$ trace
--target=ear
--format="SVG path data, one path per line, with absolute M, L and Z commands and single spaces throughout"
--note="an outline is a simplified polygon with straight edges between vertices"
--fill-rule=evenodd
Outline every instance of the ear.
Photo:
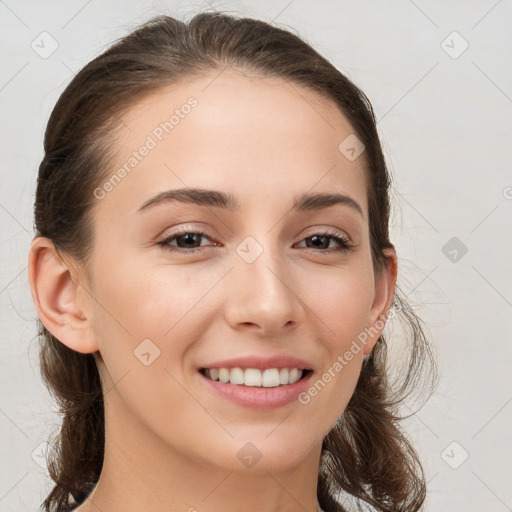
M 366 329 L 367 338 L 365 340 L 363 350 L 363 355 L 368 356 L 371 352 L 384 329 L 389 311 L 393 303 L 395 291 L 397 275 L 397 256 L 394 248 L 387 248 L 382 250 L 387 258 L 386 267 L 376 274 L 375 279 L 375 296 L 370 310 L 368 316 L 368 321 Z
M 80 308 L 78 299 L 85 296 L 80 291 L 81 286 L 77 280 L 78 272 L 76 267 L 66 263 L 55 247 L 52 241 L 45 237 L 36 237 L 32 242 L 29 253 L 28 272 L 31 291 L 39 319 L 48 330 L 52 334 L 61 342 L 68 347 L 80 353 L 91 353 L 100 350 L 84 310 L 87 306 L 87 300 Z

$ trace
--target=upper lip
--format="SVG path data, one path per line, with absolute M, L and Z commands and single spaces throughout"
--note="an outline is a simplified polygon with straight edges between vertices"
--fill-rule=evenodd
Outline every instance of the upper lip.
M 237 367 L 244 368 L 253 368 L 263 370 L 271 368 L 294 368 L 306 370 L 312 370 L 312 364 L 305 360 L 283 354 L 270 357 L 252 356 L 242 356 L 234 358 L 222 360 L 206 364 L 201 366 L 200 369 L 223 368 L 233 368 Z

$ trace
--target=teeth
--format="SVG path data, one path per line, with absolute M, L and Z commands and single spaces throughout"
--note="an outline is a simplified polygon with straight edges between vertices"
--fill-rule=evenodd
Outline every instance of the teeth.
M 205 369 L 205 375 L 213 380 L 217 380 L 223 383 L 230 383 L 236 385 L 244 385 L 254 387 L 276 387 L 280 385 L 286 385 L 295 383 L 303 376 L 303 370 L 295 368 L 284 368 L 280 369 L 276 368 L 267 369 L 263 371 L 258 369 L 250 368 L 244 369 L 237 367 L 229 369 L 228 368 L 210 369 Z
M 289 377 L 289 382 L 293 383 L 294 382 L 298 381 L 301 377 L 303 372 L 295 368 L 294 368 L 290 370 Z
M 219 368 L 219 378 L 220 382 L 225 383 L 227 383 L 228 382 L 230 378 L 230 374 L 229 370 L 225 368 L 221 368 L 220 370 Z
M 279 369 L 266 369 L 262 374 L 262 386 L 265 387 L 275 387 L 280 385 L 279 373 Z
M 240 368 L 233 368 L 230 373 L 228 371 L 229 378 L 229 382 L 232 384 L 240 385 L 244 384 L 244 371 Z
M 256 369 L 249 368 L 245 370 L 243 385 L 251 386 L 255 386 L 262 387 L 262 374 L 260 370 Z M 240 368 L 236 368 L 231 370 L 232 374 L 238 370 L 242 371 Z M 230 383 L 236 384 L 239 382 L 233 382 L 230 378 Z

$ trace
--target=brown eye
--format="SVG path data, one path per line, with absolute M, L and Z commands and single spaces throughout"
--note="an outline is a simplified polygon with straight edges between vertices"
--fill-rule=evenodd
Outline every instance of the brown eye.
M 188 230 L 175 233 L 158 243 L 162 247 L 171 252 L 194 253 L 202 248 L 200 240 L 204 237 L 211 241 L 211 239 L 206 233 L 199 231 L 192 231 Z M 324 233 L 317 233 L 302 240 L 306 242 L 306 247 L 317 252 L 325 252 L 330 253 L 340 251 L 348 252 L 352 246 L 348 238 L 342 232 L 331 233 L 328 232 Z M 336 248 L 329 248 L 331 241 L 333 241 L 339 246 Z M 176 241 L 176 245 L 172 244 L 173 241 Z
M 198 231 L 182 231 L 174 234 L 158 243 L 160 245 L 164 248 L 172 252 L 173 251 L 187 253 L 195 252 L 200 249 L 200 241 L 202 237 L 206 237 L 207 239 L 211 240 L 205 233 Z M 176 239 L 177 245 L 170 244 L 174 240 Z M 199 243 L 199 246 L 195 245 Z M 190 247 L 191 244 L 194 247 Z
M 311 242 L 306 242 L 306 246 L 315 250 L 320 250 L 320 252 L 332 252 L 323 249 L 329 249 L 329 246 L 332 240 L 333 241 L 338 244 L 338 248 L 334 248 L 334 251 L 343 251 L 348 252 L 352 245 L 347 237 L 340 232 L 332 233 L 325 232 L 327 233 L 317 233 L 311 236 L 304 239 L 304 241 L 309 241 Z

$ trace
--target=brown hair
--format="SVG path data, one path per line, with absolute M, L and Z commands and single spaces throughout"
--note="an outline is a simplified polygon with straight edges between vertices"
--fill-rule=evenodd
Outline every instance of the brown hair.
M 95 199 L 92 191 L 105 179 L 115 146 L 113 141 L 120 114 L 145 95 L 190 75 L 231 67 L 251 70 L 309 88 L 337 104 L 366 148 L 363 154 L 368 196 L 370 239 L 373 264 L 376 271 L 382 270 L 387 262 L 381 249 L 393 247 L 389 239 L 390 180 L 377 131 L 372 105 L 363 92 L 297 35 L 262 21 L 213 12 L 199 13 L 187 24 L 168 16 L 157 16 L 118 41 L 82 69 L 62 93 L 49 119 L 44 140 L 44 157 L 39 168 L 35 205 L 35 235 L 51 238 L 58 251 L 76 258 L 86 268 L 93 245 L 93 233 L 90 220 Z M 426 491 L 424 474 L 418 456 L 400 428 L 398 408 L 410 391 L 428 374 L 433 388 L 436 378 L 434 359 L 419 319 L 396 287 L 395 304 L 406 332 L 409 352 L 402 374 L 396 382 L 389 379 L 386 360 L 387 348 L 384 336 L 380 337 L 371 355 L 363 366 L 354 394 L 338 422 L 324 439 L 318 481 L 318 500 L 326 512 L 344 511 L 335 498 L 343 490 L 360 505 L 366 503 L 381 511 L 418 511 L 424 502 Z M 46 512 L 64 509 L 71 495 L 78 499 L 86 496 L 98 480 L 102 469 L 104 453 L 104 414 L 102 389 L 94 354 L 79 353 L 68 348 L 51 334 L 38 319 L 41 348 L 41 371 L 44 382 L 59 404 L 63 422 L 49 461 L 49 471 L 55 485 L 43 504 Z

